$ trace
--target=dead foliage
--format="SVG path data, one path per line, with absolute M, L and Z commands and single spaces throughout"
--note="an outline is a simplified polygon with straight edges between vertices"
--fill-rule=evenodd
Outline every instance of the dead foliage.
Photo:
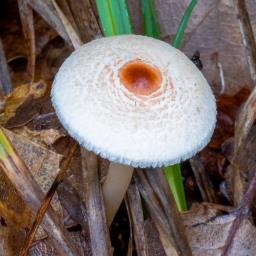
M 84 43 L 101 36 L 94 0 L 72 0 L 5 0 L 0 5 L 7 12 L 0 17 L 0 116 L 1 134 L 6 138 L 10 152 L 3 151 L 6 158 L 0 158 L 0 255 L 10 256 L 15 255 L 133 255 L 134 250 L 138 256 L 191 255 L 231 255 L 254 255 L 256 247 L 254 236 L 256 232 L 254 222 L 256 205 L 254 200 L 256 185 L 255 151 L 256 147 L 255 106 L 256 100 L 255 81 L 256 67 L 254 34 L 256 29 L 254 2 L 238 0 L 232 1 L 199 1 L 186 33 L 183 48 L 184 52 L 190 56 L 199 49 L 204 67 L 203 71 L 215 92 L 218 106 L 218 122 L 213 138 L 205 150 L 183 165 L 184 182 L 187 194 L 190 210 L 182 214 L 178 212 L 161 170 L 140 169 L 136 171 L 127 193 L 125 200 L 110 229 L 107 225 L 101 188 L 109 163 L 84 149 L 75 150 L 76 144 L 67 134 L 56 117 L 50 98 L 50 91 L 52 80 L 60 65 L 69 54 Z M 156 12 L 160 26 L 162 39 L 168 41 L 173 36 L 188 1 L 155 0 Z M 129 0 L 128 2 L 133 28 L 136 33 L 142 33 L 142 24 L 139 1 Z

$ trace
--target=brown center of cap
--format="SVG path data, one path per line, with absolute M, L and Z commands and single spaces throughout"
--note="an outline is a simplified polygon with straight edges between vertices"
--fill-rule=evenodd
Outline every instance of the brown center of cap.
M 119 76 L 122 83 L 128 90 L 136 95 L 148 95 L 160 88 L 162 78 L 159 69 L 155 67 L 143 62 L 139 60 L 134 60 L 136 61 L 131 61 L 122 66 L 119 70 Z

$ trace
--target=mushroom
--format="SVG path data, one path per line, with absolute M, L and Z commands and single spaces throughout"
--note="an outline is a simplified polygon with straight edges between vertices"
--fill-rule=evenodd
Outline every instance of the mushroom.
M 103 186 L 103 194 L 107 215 L 107 220 L 110 225 L 112 220 L 120 205 L 132 177 L 134 167 L 161 167 L 179 163 L 193 156 L 207 144 L 212 136 L 216 121 L 216 102 L 210 87 L 201 73 L 193 63 L 180 51 L 166 43 L 156 39 L 137 35 L 122 35 L 94 40 L 84 45 L 70 55 L 65 61 L 59 70 L 54 80 L 52 91 L 52 101 L 58 117 L 70 135 L 88 150 L 94 152 L 102 157 L 111 161 L 108 173 Z

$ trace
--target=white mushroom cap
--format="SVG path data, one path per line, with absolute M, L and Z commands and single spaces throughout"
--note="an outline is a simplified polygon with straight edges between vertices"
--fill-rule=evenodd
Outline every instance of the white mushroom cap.
M 159 167 L 177 163 L 192 156 L 204 147 L 210 141 L 216 122 L 216 103 L 212 92 L 207 82 L 199 70 L 183 53 L 164 42 L 144 36 L 132 35 L 123 35 L 98 39 L 84 45 L 73 53 L 65 61 L 58 72 L 53 83 L 52 100 L 55 109 L 60 120 L 71 136 L 86 148 L 112 161 L 137 167 Z

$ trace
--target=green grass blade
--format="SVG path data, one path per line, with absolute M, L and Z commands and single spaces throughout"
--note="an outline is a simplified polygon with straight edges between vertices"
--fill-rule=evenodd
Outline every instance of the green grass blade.
M 110 7 L 109 2 L 109 0 L 96 0 L 96 3 L 98 12 L 100 19 L 100 21 L 104 36 L 111 36 L 116 34 Z
M 176 202 L 178 210 L 181 211 L 186 211 L 187 209 L 187 207 L 185 195 L 181 172 L 179 163 L 171 166 L 165 167 L 163 169 L 168 182 L 170 188 L 172 192 Z
M 187 210 L 187 207 L 185 195 L 181 172 L 179 163 L 175 165 L 166 167 L 163 168 L 163 169 L 168 182 L 170 188 L 174 196 L 179 211 L 183 211 Z M 191 0 L 190 4 L 188 6 L 185 11 L 174 38 L 171 44 L 176 48 L 180 48 L 182 41 L 185 29 L 187 25 L 192 12 L 194 8 L 198 1 L 196 0 Z
M 110 0 L 110 4 L 111 8 L 113 14 L 112 15 L 114 22 L 115 27 L 116 25 L 116 33 L 117 35 L 122 34 L 131 34 L 132 32 L 129 15 L 127 6 L 125 0 Z
M 184 31 L 187 25 L 192 12 L 194 8 L 198 1 L 196 0 L 191 0 L 190 4 L 188 6 L 185 11 L 183 16 L 176 33 L 174 38 L 173 39 L 171 44 L 176 48 L 180 48 L 180 46 L 181 46 L 184 33 Z
M 128 34 L 132 33 L 131 25 L 127 6 L 125 0 L 96 0 L 97 7 L 104 36 L 110 36 L 122 34 Z
M 159 38 L 160 34 L 158 24 L 157 24 L 153 6 L 152 0 L 141 0 L 142 12 L 143 22 L 143 26 L 144 34 L 147 36 L 153 37 L 155 38 Z
M 6 159 L 7 155 L 12 156 L 15 154 L 13 149 L 5 135 L 2 129 L 0 127 L 0 160 L 4 161 Z

